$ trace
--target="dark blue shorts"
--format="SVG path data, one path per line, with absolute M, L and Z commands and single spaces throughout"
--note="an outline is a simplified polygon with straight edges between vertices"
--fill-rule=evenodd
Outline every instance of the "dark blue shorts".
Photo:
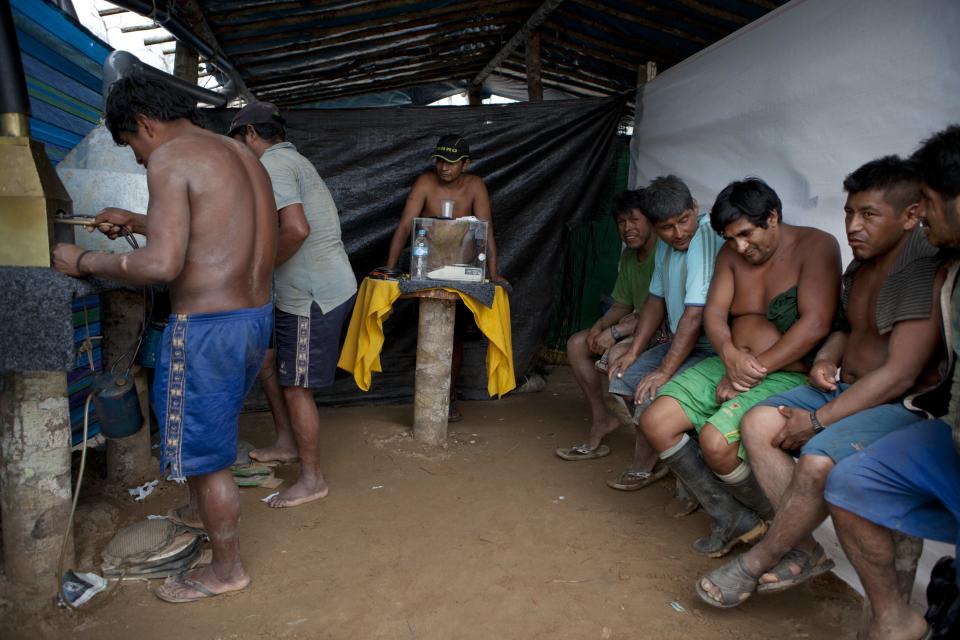
M 256 379 L 269 343 L 273 322 L 273 307 L 269 304 L 260 307 L 215 313 L 171 315 L 162 339 L 152 392 L 153 400 L 160 426 L 161 474 L 172 480 L 181 481 L 188 477 L 204 475 L 228 468 L 236 459 L 238 419 L 245 398 Z
M 891 433 L 923 419 L 922 414 L 909 410 L 899 401 L 875 406 L 841 419 L 810 439 L 801 449 L 800 455 L 818 455 L 828 457 L 836 463 L 868 446 Z M 846 390 L 851 385 L 841 382 L 835 391 L 824 392 L 808 384 L 802 385 L 784 393 L 772 396 L 754 406 L 792 407 L 813 411 L 825 405 Z
M 355 300 L 355 296 L 324 314 L 316 302 L 312 303 L 310 317 L 300 316 L 277 309 L 275 313 L 275 324 L 276 356 L 280 387 L 323 389 L 333 384 L 339 352 L 339 342 L 342 326 L 351 313 Z
M 931 539 L 955 544 L 960 558 L 960 459 L 954 445 L 950 426 L 941 420 L 927 420 L 909 426 L 878 441 L 863 451 L 844 460 L 830 474 L 825 490 L 825 498 L 829 503 L 860 516 L 880 526 L 912 536 Z

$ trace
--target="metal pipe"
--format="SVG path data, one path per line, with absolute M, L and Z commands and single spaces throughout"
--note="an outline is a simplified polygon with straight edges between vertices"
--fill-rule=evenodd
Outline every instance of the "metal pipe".
M 227 104 L 229 97 L 225 94 L 212 91 L 187 82 L 143 63 L 129 52 L 123 51 L 114 51 L 108 55 L 104 63 L 103 74 L 103 92 L 105 100 L 113 83 L 129 74 L 134 70 L 159 80 L 183 90 L 197 101 L 218 107 L 222 107 Z
M 250 100 L 253 96 L 246 88 L 237 70 L 228 59 L 184 24 L 170 14 L 165 4 L 154 0 L 112 0 L 112 4 L 152 19 L 166 29 L 178 40 L 190 46 L 211 64 L 223 72 L 227 80 L 223 85 L 223 100 L 221 105 L 205 99 L 198 100 L 221 107 L 239 94 Z M 105 84 L 105 92 L 109 87 Z
M 0 135 L 9 136 L 25 136 L 29 133 L 28 128 L 23 130 L 26 125 L 26 117 L 9 116 L 6 114 L 21 114 L 29 117 L 30 108 L 24 73 L 22 67 L 20 53 L 15 31 L 11 6 L 9 2 L 0 2 L 0 113 L 4 116 L 0 121 Z

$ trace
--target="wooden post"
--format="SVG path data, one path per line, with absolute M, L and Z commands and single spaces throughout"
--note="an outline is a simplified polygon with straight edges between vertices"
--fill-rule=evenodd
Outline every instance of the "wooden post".
M 469 106 L 480 106 L 482 103 L 482 84 L 470 84 L 468 91 L 468 96 Z
M 105 371 L 117 363 L 121 371 L 131 363 L 143 321 L 144 307 L 143 294 L 120 290 L 101 294 L 102 313 L 101 330 L 103 335 L 102 356 Z M 151 460 L 149 424 L 149 406 L 146 400 L 146 374 L 139 365 L 133 365 L 131 369 L 141 400 L 141 409 L 145 417 L 144 426 L 137 433 L 122 439 L 107 438 L 107 478 L 129 485 L 138 484 L 152 474 L 156 475 L 156 469 Z
M 526 45 L 526 62 L 528 97 L 528 101 L 533 102 L 539 102 L 543 100 L 543 94 L 541 76 L 540 35 L 538 31 L 531 31 L 528 35 Z
M 446 443 L 453 348 L 453 329 L 457 296 L 443 291 L 429 291 L 420 293 L 418 337 L 416 361 L 414 424 L 414 436 L 417 441 L 432 445 L 440 445 Z M 445 297 L 425 297 L 429 294 L 440 293 Z
M 72 531 L 66 530 L 71 500 L 71 429 L 66 374 L 62 372 L 19 372 L 0 375 L 0 493 L 5 575 L 10 582 L 33 596 L 41 592 L 52 593 L 58 581 L 56 570 L 63 535 L 69 536 L 64 561 L 66 568 L 74 565 Z
M 891 532 L 894 546 L 894 563 L 896 572 L 898 592 L 907 604 L 910 600 L 916 577 L 917 565 L 923 549 L 923 539 L 909 536 L 896 532 Z M 866 639 L 869 625 L 872 618 L 872 609 L 869 599 L 865 597 L 863 603 L 860 626 L 857 636 L 858 640 Z
M 176 44 L 173 75 L 192 84 L 196 84 L 198 79 L 198 71 L 199 57 L 197 52 L 179 40 Z
M 645 86 L 655 78 L 657 73 L 657 66 L 655 62 L 649 61 L 638 68 L 638 82 L 634 105 L 634 128 L 639 127 L 643 117 L 644 105 L 643 95 L 644 97 Z
M 149 391 L 145 370 L 137 364 L 132 371 L 144 420 L 142 427 L 134 434 L 124 438 L 107 438 L 107 477 L 128 486 L 138 485 L 149 479 L 156 476 L 157 468 L 151 457 Z

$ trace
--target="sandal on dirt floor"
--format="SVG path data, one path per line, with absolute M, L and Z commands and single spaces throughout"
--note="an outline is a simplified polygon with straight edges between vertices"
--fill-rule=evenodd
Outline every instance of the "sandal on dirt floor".
M 567 448 L 559 448 L 555 450 L 556 455 L 565 460 L 572 461 L 587 460 L 605 457 L 610 454 L 611 450 L 607 445 L 603 444 L 599 445 L 596 449 L 590 449 L 586 443 Z
M 198 581 L 186 577 L 185 572 L 178 575 L 169 577 L 154 593 L 159 599 L 171 603 L 187 603 L 219 596 L 231 595 L 246 588 L 234 589 L 218 593 L 213 591 Z M 186 595 L 182 593 L 184 588 L 194 590 L 199 595 Z
M 774 567 L 763 573 L 774 575 L 778 581 L 769 583 L 759 582 L 757 593 L 774 593 L 791 588 L 829 571 L 835 567 L 834 561 L 827 557 L 822 546 L 817 544 L 812 554 L 796 548 L 789 550 Z M 801 569 L 797 575 L 791 569 L 791 565 L 795 565 Z
M 701 600 L 714 607 L 727 609 L 739 606 L 753 594 L 757 588 L 759 576 L 752 575 L 745 569 L 741 555 L 735 559 L 725 564 L 719 568 L 704 575 L 696 582 L 696 591 Z M 722 598 L 718 601 L 701 584 L 704 579 L 709 580 L 720 592 Z
M 641 489 L 665 477 L 669 472 L 669 468 L 664 464 L 658 462 L 651 471 L 637 471 L 629 469 L 623 471 L 617 479 L 608 479 L 605 483 L 610 487 L 622 491 L 633 491 Z

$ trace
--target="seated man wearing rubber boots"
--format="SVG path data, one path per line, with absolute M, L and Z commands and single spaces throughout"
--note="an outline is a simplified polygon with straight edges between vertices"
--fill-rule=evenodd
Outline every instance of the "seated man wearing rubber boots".
M 812 353 L 828 334 L 839 302 L 840 253 L 834 236 L 817 229 L 786 224 L 782 221 L 781 201 L 772 188 L 755 178 L 729 184 L 718 196 L 711 212 L 711 225 L 727 242 L 718 255 L 704 315 L 705 330 L 718 354 L 679 374 L 662 387 L 652 405 L 642 414 L 640 427 L 651 445 L 713 519 L 710 534 L 693 542 L 695 551 L 715 558 L 726 554 L 738 542 L 751 542 L 764 534 L 767 525 L 761 520 L 773 517 L 772 510 L 745 460 L 739 429 L 740 418 L 756 403 L 805 383 Z M 685 433 L 693 427 L 699 434 L 699 445 Z
M 919 173 L 911 163 L 891 155 L 865 164 L 846 178 L 845 227 L 854 258 L 842 277 L 842 329 L 833 333 L 817 354 L 810 372 L 810 383 L 763 401 L 743 418 L 741 427 L 750 462 L 766 495 L 777 511 L 767 536 L 751 550 L 700 579 L 695 587 L 700 597 L 710 605 L 723 608 L 737 606 L 757 591 L 768 593 L 790 588 L 830 569 L 833 564 L 811 534 L 827 515 L 823 492 L 828 475 L 837 463 L 890 433 L 922 419 L 923 415 L 911 402 L 912 394 L 935 387 L 944 374 L 939 370 L 943 354 L 937 301 L 943 278 L 939 257 L 918 225 L 922 211 Z
M 707 216 L 702 215 L 686 184 L 676 175 L 655 178 L 641 193 L 638 207 L 649 220 L 658 238 L 654 258 L 654 271 L 650 285 L 650 293 L 638 315 L 638 321 L 628 351 L 610 359 L 608 367 L 609 392 L 635 403 L 635 418 L 646 409 L 658 389 L 674 375 L 714 353 L 702 329 L 702 317 L 716 256 L 722 244 L 710 228 Z M 633 463 L 611 485 L 644 486 L 660 475 L 654 467 L 658 458 L 638 428 L 636 436 Z M 663 324 L 665 319 L 673 336 L 670 341 L 647 349 L 650 340 Z

